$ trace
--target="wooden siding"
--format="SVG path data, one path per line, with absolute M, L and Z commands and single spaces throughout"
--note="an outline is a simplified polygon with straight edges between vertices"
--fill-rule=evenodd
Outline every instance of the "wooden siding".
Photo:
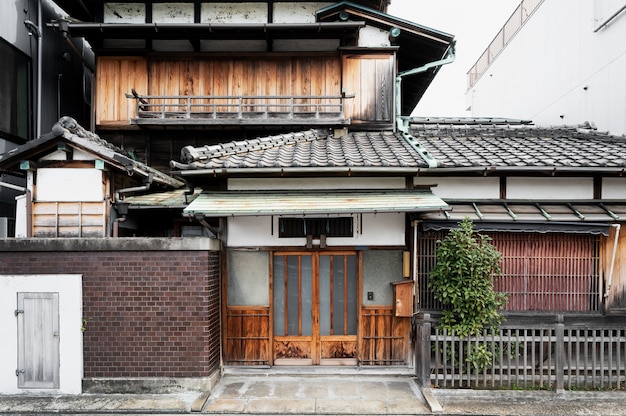
M 362 308 L 361 325 L 361 343 L 360 362 L 364 365 L 407 365 L 409 357 L 409 348 L 410 318 L 400 318 L 394 316 L 393 306 L 365 306 Z
M 59 320 L 59 293 L 44 292 L 42 293 L 18 293 L 18 307 L 16 314 L 18 321 L 18 367 L 17 371 L 19 388 L 39 388 L 48 389 L 59 388 L 60 378 L 60 362 L 59 349 L 60 343 Z
M 38 237 L 42 238 L 51 237 L 106 237 L 106 207 L 105 202 L 33 202 L 33 237 Z
M 226 307 L 225 336 L 225 363 L 231 365 L 270 365 L 270 320 L 269 307 L 234 306 Z
M 146 58 L 136 57 L 107 57 L 98 57 L 96 70 L 95 113 L 96 124 L 100 125 L 114 122 L 128 124 L 135 110 L 135 102 L 126 98 L 125 93 L 130 93 L 132 89 L 139 91 L 146 91 L 148 83 Z
M 135 117 L 135 100 L 126 98 L 125 94 L 129 94 L 133 88 L 139 95 L 154 95 L 177 96 L 181 95 L 208 96 L 293 96 L 320 95 L 337 96 L 341 95 L 341 82 L 340 65 L 338 56 L 318 56 L 240 58 L 198 59 L 161 59 L 147 60 L 143 58 L 127 57 L 99 57 L 97 66 L 96 103 L 96 124 L 100 125 L 109 123 L 128 124 L 131 118 Z M 216 108 L 221 112 L 229 111 L 229 107 Z M 181 108 L 167 108 L 166 111 L 181 111 Z M 289 102 L 276 102 L 285 105 Z
M 395 80 L 394 79 L 394 56 L 389 54 L 379 54 L 375 55 L 357 55 L 343 56 L 343 85 L 345 93 L 349 95 L 355 94 L 355 99 L 346 101 L 346 116 L 355 121 L 391 122 L 393 117 Z

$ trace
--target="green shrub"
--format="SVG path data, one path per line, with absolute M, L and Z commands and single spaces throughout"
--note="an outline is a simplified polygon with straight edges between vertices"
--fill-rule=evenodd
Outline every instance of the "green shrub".
M 506 294 L 495 292 L 493 286 L 494 279 L 501 274 L 500 260 L 502 256 L 490 242 L 491 238 L 474 231 L 472 220 L 466 219 L 459 224 L 459 228 L 450 230 L 446 238 L 437 242 L 436 257 L 436 264 L 430 274 L 429 285 L 435 297 L 443 306 L 442 316 L 438 328 L 449 333 L 454 331 L 457 336 L 464 337 L 482 334 L 483 328 L 488 328 L 494 333 L 498 332 L 503 317 L 498 311 L 507 301 Z M 475 348 L 467 352 L 466 359 L 474 368 L 481 369 L 491 361 L 491 353 L 483 348 Z

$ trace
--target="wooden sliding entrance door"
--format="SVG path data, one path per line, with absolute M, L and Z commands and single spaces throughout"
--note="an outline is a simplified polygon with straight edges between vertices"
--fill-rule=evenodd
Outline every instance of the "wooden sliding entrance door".
M 359 291 L 357 257 L 355 252 L 276 252 L 273 258 L 273 354 L 274 365 L 357 365 L 358 291 Z

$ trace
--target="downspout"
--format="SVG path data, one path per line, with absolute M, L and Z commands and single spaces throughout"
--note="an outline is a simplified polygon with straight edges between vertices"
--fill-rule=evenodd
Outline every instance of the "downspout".
M 114 193 L 114 203 L 116 204 L 120 203 L 123 199 L 122 194 L 134 192 L 144 191 L 148 191 L 153 181 L 153 175 L 149 174 L 147 181 L 144 185 L 137 186 L 133 187 L 125 188 L 118 190 Z M 127 212 L 125 210 L 122 215 L 114 220 L 113 224 L 112 237 L 119 237 L 119 223 L 126 221 Z M 132 172 L 132 167 L 130 171 Z
M 424 72 L 430 69 L 442 66 L 454 62 L 456 57 L 455 52 L 455 42 L 453 41 L 447 51 L 443 59 L 431 62 L 417 68 L 401 72 L 397 74 L 395 84 L 396 95 L 395 99 L 396 123 L 396 128 L 408 142 L 420 155 L 428 164 L 430 168 L 437 168 L 437 160 L 419 143 L 417 139 L 410 134 L 408 124 L 402 116 L 400 111 L 402 102 L 401 84 L 404 77 Z
M 413 294 L 415 303 L 414 307 L 413 316 L 420 312 L 421 306 L 419 294 L 419 286 L 417 262 L 418 260 L 418 246 L 417 248 L 418 240 L 418 229 L 419 221 L 415 220 L 417 221 L 413 221 L 413 277 L 414 283 L 413 288 L 414 292 Z
M 43 55 L 43 29 L 40 35 L 37 40 L 38 44 L 37 59 L 37 104 L 36 102 L 37 110 L 36 138 L 41 136 L 42 122 L 42 77 L 43 61 L 42 63 Z M 42 29 L 42 1 L 38 1 L 38 27 Z
M 611 263 L 609 273 L 608 280 L 604 296 L 605 300 L 607 298 L 612 284 L 612 279 L 614 271 L 614 267 L 615 263 L 619 236 L 621 227 L 621 224 L 611 224 L 615 229 L 615 234 L 613 246 Z

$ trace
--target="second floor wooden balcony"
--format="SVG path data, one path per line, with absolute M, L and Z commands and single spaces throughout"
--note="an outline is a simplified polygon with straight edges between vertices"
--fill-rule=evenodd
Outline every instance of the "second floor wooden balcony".
M 327 125 L 349 125 L 350 119 L 344 114 L 344 101 L 355 97 L 343 95 L 338 96 L 320 95 L 290 96 L 268 95 L 249 95 L 245 96 L 225 95 L 140 95 L 134 91 L 130 94 L 126 94 L 127 99 L 135 100 L 134 116 L 130 120 L 131 124 L 141 126 L 230 125 L 300 125 L 304 124 Z

